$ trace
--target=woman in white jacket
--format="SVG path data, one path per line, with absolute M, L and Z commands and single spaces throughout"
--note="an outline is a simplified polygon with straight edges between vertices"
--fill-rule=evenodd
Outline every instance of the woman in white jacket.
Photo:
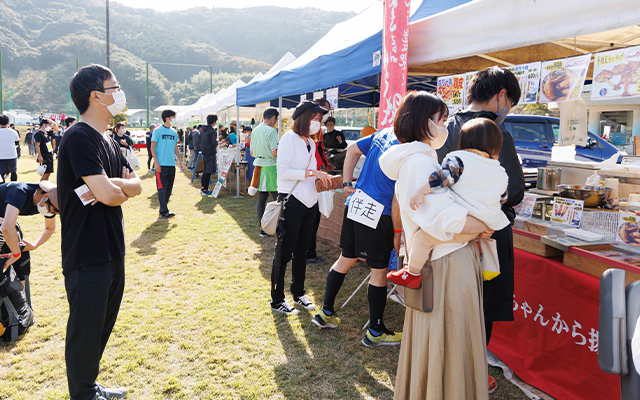
M 271 276 L 271 307 L 273 311 L 288 314 L 298 314 L 296 310 L 285 300 L 284 287 L 284 280 L 287 262 L 292 261 L 292 279 L 290 290 L 295 304 L 307 310 L 315 310 L 315 305 L 305 293 L 306 256 L 318 207 L 317 203 L 318 195 L 315 184 L 316 179 L 321 179 L 325 186 L 329 186 L 330 177 L 327 173 L 317 170 L 315 142 L 309 137 L 321 129 L 322 116 L 328 111 L 315 102 L 306 100 L 300 103 L 293 113 L 294 122 L 292 128 L 282 136 L 279 143 L 277 161 L 277 176 L 278 200 L 285 203 L 283 215 L 284 222 L 280 224 Z
M 406 310 L 402 344 L 396 381 L 395 399 L 488 399 L 487 379 L 488 379 L 482 303 L 482 275 L 477 246 L 468 242 L 440 244 L 434 247 L 432 255 L 433 279 L 433 311 L 426 313 L 410 308 Z M 441 242 L 448 242 L 457 234 L 490 234 L 486 225 L 468 214 L 468 210 L 455 202 L 450 190 L 446 188 L 425 196 L 423 204 L 415 211 L 410 206 L 411 197 L 419 186 L 429 179 L 431 174 L 440 169 L 434 147 L 439 147 L 436 143 L 443 143 L 447 133 L 444 123 L 448 114 L 446 105 L 435 96 L 426 92 L 409 92 L 402 100 L 394 122 L 394 129 L 400 144 L 389 149 L 380 159 L 381 170 L 391 179 L 396 180 L 396 192 L 406 239 L 407 255 L 411 252 L 414 235 L 420 229 Z

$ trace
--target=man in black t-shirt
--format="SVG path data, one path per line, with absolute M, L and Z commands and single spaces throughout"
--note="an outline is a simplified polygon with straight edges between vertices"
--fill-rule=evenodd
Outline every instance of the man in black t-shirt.
M 326 152 L 329 157 L 329 162 L 334 165 L 338 169 L 342 169 L 346 152 L 347 144 L 346 139 L 343 133 L 334 129 L 335 127 L 335 119 L 332 117 L 328 117 L 325 123 L 327 130 L 323 137 L 324 144 Z
M 148 159 L 147 163 L 149 172 L 155 174 L 155 170 L 151 170 L 151 162 L 153 158 L 153 156 L 151 150 L 151 140 L 153 133 L 154 128 L 155 130 L 155 124 L 151 124 L 149 127 L 149 131 L 146 132 L 145 137 L 146 146 L 148 155 Z
M 79 69 L 70 81 L 71 98 L 81 114 L 81 120 L 65 133 L 59 152 L 57 181 L 61 220 L 61 240 L 62 266 L 69 307 L 65 355 L 70 396 L 71 400 L 120 399 L 126 396 L 126 389 L 108 389 L 96 383 L 102 355 L 116 321 L 124 291 L 125 275 L 124 261 L 125 253 L 124 226 L 121 205 L 129 198 L 139 195 L 142 190 L 140 179 L 128 164 L 117 143 L 104 133 L 112 116 L 119 114 L 125 108 L 126 98 L 111 70 L 101 65 L 92 64 Z M 84 206 L 75 189 L 88 189 L 93 195 Z
M 28 283 L 28 277 L 30 273 L 30 251 L 35 250 L 47 241 L 55 231 L 55 215 L 59 214 L 56 184 L 46 181 L 38 183 L 11 182 L 0 185 L 0 252 L 4 258 L 0 261 L 4 264 L 2 270 L 6 274 L 10 265 L 13 265 L 16 275 L 26 289 L 28 304 L 31 304 Z M 45 229 L 37 240 L 32 243 L 24 239 L 17 221 L 19 215 L 35 215 L 41 213 L 45 218 Z
M 44 181 L 49 179 L 50 174 L 54 172 L 53 161 L 53 149 L 49 134 L 52 130 L 53 123 L 44 117 L 41 122 L 39 130 L 34 135 L 35 148 L 37 156 L 38 163 L 46 165 L 46 169 L 40 181 Z

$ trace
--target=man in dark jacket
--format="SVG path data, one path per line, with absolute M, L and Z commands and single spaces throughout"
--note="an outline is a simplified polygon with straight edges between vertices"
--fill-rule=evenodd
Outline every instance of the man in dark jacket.
M 497 67 L 491 67 L 478 72 L 469 83 L 467 93 L 468 108 L 450 115 L 446 123 L 449 134 L 444 145 L 437 151 L 439 162 L 451 151 L 458 150 L 459 132 L 464 123 L 475 118 L 488 118 L 500 125 L 503 135 L 503 143 L 499 158 L 500 163 L 509 177 L 507 202 L 502 205 L 502 209 L 513 225 L 515 217 L 514 207 L 522 201 L 524 195 L 525 183 L 522 169 L 511 134 L 505 130 L 502 124 L 510 109 L 518 103 L 521 93 L 517 79 L 510 71 Z M 496 240 L 500 267 L 500 275 L 490 281 L 485 281 L 483 291 L 484 314 L 487 346 L 490 340 L 494 321 L 513 321 L 514 265 L 513 238 L 511 224 L 505 228 L 494 233 L 492 238 Z M 490 384 L 496 385 L 494 379 L 490 377 Z
M 217 146 L 217 133 L 215 127 L 218 117 L 214 114 L 207 115 L 207 126 L 203 127 L 200 138 L 201 151 L 203 156 L 204 164 L 204 171 L 202 176 L 201 185 L 202 183 L 201 192 L 201 196 L 209 196 L 211 193 L 208 188 L 210 183 L 211 175 L 215 173 L 216 166 Z

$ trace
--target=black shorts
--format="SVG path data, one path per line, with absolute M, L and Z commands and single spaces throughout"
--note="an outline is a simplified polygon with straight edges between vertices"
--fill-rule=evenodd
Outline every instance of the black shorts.
M 373 229 L 347 218 L 348 207 L 345 207 L 340 242 L 340 246 L 342 250 L 342 256 L 346 258 L 365 258 L 372 269 L 383 269 L 388 267 L 392 249 L 394 236 L 392 218 L 388 215 L 382 215 L 379 221 L 376 229 Z
M 17 172 L 17 159 L 2 159 L 4 160 L 0 160 L 0 174 L 3 175 L 10 173 L 12 173 L 16 174 Z
M 43 157 L 43 164 L 47 165 L 46 166 L 46 170 L 45 173 L 53 173 L 54 171 L 54 165 L 53 167 L 54 161 L 52 155 L 49 159 L 49 157 Z

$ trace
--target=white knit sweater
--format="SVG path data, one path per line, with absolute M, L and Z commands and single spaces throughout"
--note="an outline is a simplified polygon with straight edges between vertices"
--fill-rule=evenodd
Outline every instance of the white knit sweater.
M 498 160 L 487 158 L 469 151 L 460 150 L 449 153 L 445 158 L 443 164 L 456 156 L 462 160 L 464 167 L 463 171 L 458 181 L 450 186 L 451 191 L 456 203 L 466 208 L 470 215 L 482 221 L 492 230 L 500 230 L 508 226 L 510 222 L 501 209 L 500 198 L 507 189 L 508 183 L 508 176 Z

